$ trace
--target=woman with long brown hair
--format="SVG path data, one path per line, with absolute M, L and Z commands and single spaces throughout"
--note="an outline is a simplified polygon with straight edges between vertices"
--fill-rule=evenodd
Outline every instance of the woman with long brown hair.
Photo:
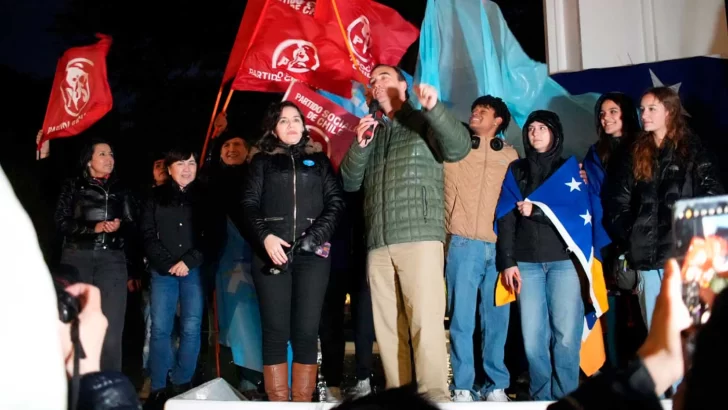
M 663 268 L 673 246 L 671 219 L 673 205 L 677 200 L 685 198 L 716 195 L 724 192 L 715 168 L 699 139 L 688 127 L 680 98 L 674 91 L 666 87 L 659 87 L 646 90 L 641 100 L 640 109 L 643 129 L 627 152 L 625 160 L 610 169 L 605 196 L 605 224 L 612 238 L 625 244 L 627 260 L 631 268 L 637 270 L 640 276 L 639 297 L 644 319 L 649 329 L 656 300 L 664 273 Z

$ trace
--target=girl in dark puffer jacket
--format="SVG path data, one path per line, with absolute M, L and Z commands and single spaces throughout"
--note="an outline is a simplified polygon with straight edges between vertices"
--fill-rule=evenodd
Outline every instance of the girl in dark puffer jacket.
M 644 131 L 636 139 L 625 155 L 626 159 L 610 167 L 604 198 L 605 211 L 604 222 L 613 240 L 626 244 L 627 260 L 631 268 L 638 270 L 640 277 L 639 295 L 643 316 L 649 329 L 657 296 L 659 292 L 663 275 L 663 267 L 673 247 L 671 216 L 673 205 L 678 199 L 716 195 L 724 192 L 713 165 L 698 138 L 688 130 L 679 96 L 669 88 L 657 87 L 649 90 L 643 95 L 640 108 Z
M 316 382 L 317 362 L 317 338 L 321 311 L 328 282 L 330 267 L 330 259 L 314 253 L 331 238 L 344 205 L 341 189 L 328 157 L 310 140 L 301 110 L 292 102 L 282 102 L 271 107 L 264 122 L 265 135 L 251 151 L 248 178 L 242 201 L 244 212 L 259 243 L 253 263 L 253 276 L 259 300 L 263 332 L 264 385 L 270 401 L 288 401 L 287 343 L 290 339 L 293 351 L 292 388 L 292 401 L 311 401 Z

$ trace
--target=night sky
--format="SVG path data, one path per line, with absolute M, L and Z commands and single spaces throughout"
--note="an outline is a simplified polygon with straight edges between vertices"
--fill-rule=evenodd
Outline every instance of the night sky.
M 152 156 L 172 145 L 186 145 L 200 151 L 223 71 L 245 8 L 245 1 L 217 0 L 196 1 L 142 0 L 0 0 L 0 73 L 6 102 L 0 126 L 0 163 L 42 236 L 53 230 L 50 218 L 61 179 L 75 174 L 78 154 L 83 144 L 93 137 L 101 137 L 113 142 L 119 174 L 134 187 L 148 184 Z M 35 135 L 42 125 L 57 61 L 66 48 L 95 43 L 94 32 L 110 34 L 114 41 L 107 59 L 109 82 L 113 93 L 114 107 L 110 113 L 81 135 L 51 141 L 51 157 L 47 160 L 35 162 Z M 542 0 L 497 0 L 510 27 L 526 52 L 534 59 L 543 62 L 545 58 Z M 268 104 L 281 98 L 281 94 L 236 92 L 228 111 L 229 125 L 250 141 L 258 138 L 260 119 Z M 419 28 L 424 16 L 426 0 L 378 0 L 398 11 L 405 18 Z M 405 55 L 400 65 L 412 73 L 416 62 L 418 42 Z

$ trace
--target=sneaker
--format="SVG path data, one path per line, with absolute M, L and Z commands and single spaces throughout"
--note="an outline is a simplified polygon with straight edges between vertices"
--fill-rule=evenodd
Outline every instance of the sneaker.
M 349 393 L 355 398 L 359 398 L 370 395 L 372 392 L 371 384 L 369 378 L 358 381 L 355 387 L 352 388 Z
M 491 402 L 506 402 L 510 401 L 510 399 L 507 395 L 504 389 L 497 389 L 492 391 L 486 395 L 486 401 Z
M 342 401 L 343 400 L 343 396 L 340 388 L 338 387 L 326 387 L 325 390 L 325 394 L 326 402 L 331 403 L 338 403 Z
M 474 402 L 473 397 L 470 391 L 468 390 L 455 390 L 454 392 L 453 401 L 456 402 Z

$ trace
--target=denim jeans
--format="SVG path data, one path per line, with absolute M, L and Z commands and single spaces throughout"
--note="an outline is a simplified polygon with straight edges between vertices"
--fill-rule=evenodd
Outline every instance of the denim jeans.
M 534 400 L 558 400 L 576 389 L 579 383 L 581 338 L 584 324 L 584 309 L 579 278 L 572 260 L 543 263 L 517 262 L 522 280 L 522 287 L 518 300 L 521 314 L 524 345 L 529 365 L 530 383 L 530 394 Z
M 496 389 L 505 389 L 509 387 L 510 376 L 504 361 L 504 354 L 509 322 L 510 305 L 495 307 L 494 296 L 498 275 L 495 266 L 495 244 L 453 235 L 449 246 L 446 267 L 446 276 L 448 296 L 448 309 L 450 322 L 451 362 L 453 373 L 453 388 L 457 390 L 469 390 L 474 393 L 475 368 L 473 342 L 473 334 L 475 330 L 476 308 L 479 309 L 482 335 L 482 363 L 487 378 L 480 394 L 485 395 Z M 481 304 L 477 304 L 478 290 L 481 295 Z
M 656 301 L 661 289 L 662 281 L 664 277 L 664 269 L 654 269 L 656 270 L 638 271 L 640 277 L 639 288 L 639 300 L 644 322 L 647 327 L 648 333 L 651 327 L 653 314 L 655 309 Z M 678 385 L 681 383 L 682 379 L 673 385 L 673 394 L 677 389 Z
M 151 370 L 151 384 L 152 392 L 166 387 L 167 375 L 171 371 L 170 379 L 173 384 L 178 385 L 190 382 L 194 374 L 201 343 L 201 328 L 204 300 L 203 286 L 199 269 L 190 269 L 187 276 L 181 277 L 170 275 L 160 275 L 157 271 L 152 271 L 151 290 L 151 315 L 152 325 L 150 347 L 149 365 Z M 175 361 L 172 349 L 171 337 L 175 319 L 178 301 L 180 305 L 180 345 Z

